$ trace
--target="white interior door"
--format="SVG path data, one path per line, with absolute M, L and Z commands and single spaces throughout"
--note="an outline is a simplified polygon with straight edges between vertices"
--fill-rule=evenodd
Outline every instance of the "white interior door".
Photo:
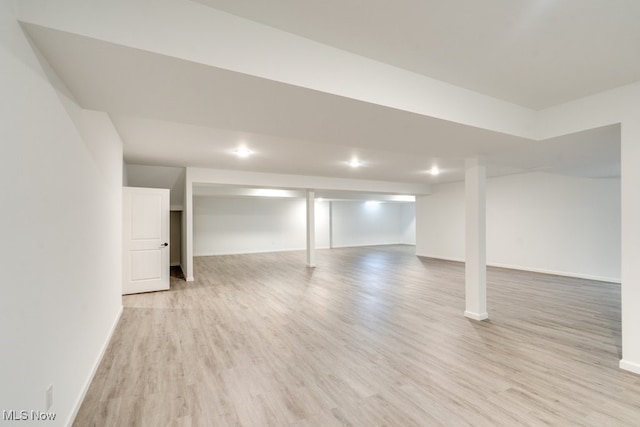
M 169 278 L 170 262 L 169 237 L 169 190 L 131 187 L 123 187 L 123 208 L 124 212 L 123 221 L 123 294 L 128 294 L 164 290 L 168 290 L 170 286 Z

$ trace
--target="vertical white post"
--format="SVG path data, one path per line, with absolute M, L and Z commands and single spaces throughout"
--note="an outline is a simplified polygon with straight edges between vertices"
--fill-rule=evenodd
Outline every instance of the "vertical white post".
M 307 190 L 306 199 L 306 234 L 307 232 L 306 241 L 307 263 L 307 267 L 315 267 L 316 265 L 315 231 L 315 192 L 312 190 Z
M 188 167 L 185 172 L 185 187 L 183 219 L 185 225 L 183 238 L 184 240 L 184 244 L 183 248 L 184 252 L 183 256 L 187 264 L 183 266 L 186 282 L 194 281 L 193 248 L 193 183 L 190 176 L 190 171 Z
M 481 159 L 468 159 L 466 163 L 465 184 L 466 212 L 466 225 L 465 230 L 466 236 L 465 271 L 465 316 L 475 320 L 483 320 L 488 318 L 486 299 L 486 199 L 485 195 L 486 167 Z
M 621 129 L 621 263 L 621 304 L 622 350 L 621 368 L 635 373 L 640 374 L 640 309 L 640 269 L 638 262 L 638 256 L 640 249 L 640 195 L 637 188 L 640 181 L 640 116 L 631 114 L 622 122 Z
M 329 248 L 333 250 L 333 202 L 330 201 L 329 204 Z

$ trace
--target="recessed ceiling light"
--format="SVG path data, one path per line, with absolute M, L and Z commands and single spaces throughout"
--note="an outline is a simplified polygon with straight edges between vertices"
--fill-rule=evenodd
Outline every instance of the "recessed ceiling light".
M 427 172 L 433 176 L 438 176 L 440 173 L 440 171 L 438 167 L 436 166 L 434 166 Z
M 349 166 L 350 166 L 353 168 L 357 168 L 363 165 L 363 163 L 356 158 L 353 158 L 352 160 L 348 162 Z
M 233 151 L 234 154 L 241 158 L 246 158 L 253 154 L 253 151 L 245 147 L 241 147 Z

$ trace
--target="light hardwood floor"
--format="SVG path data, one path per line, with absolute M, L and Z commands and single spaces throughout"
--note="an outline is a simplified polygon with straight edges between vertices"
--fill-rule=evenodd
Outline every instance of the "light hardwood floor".
M 488 273 L 489 321 L 479 322 L 463 318 L 463 264 L 416 257 L 408 245 L 318 251 L 316 270 L 304 268 L 305 252 L 209 257 L 195 258 L 196 282 L 188 283 L 172 278 L 171 291 L 124 297 L 124 314 L 74 424 L 78 426 L 329 426 L 340 425 L 367 426 L 461 426 L 574 425 L 603 426 L 640 426 L 640 377 L 620 370 L 620 285 L 493 268 Z

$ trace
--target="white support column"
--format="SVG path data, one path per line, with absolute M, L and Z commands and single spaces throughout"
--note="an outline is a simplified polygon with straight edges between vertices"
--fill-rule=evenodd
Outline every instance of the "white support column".
M 333 250 L 333 202 L 330 201 L 329 204 L 329 248 Z
M 483 320 L 488 318 L 486 299 L 486 198 L 485 193 L 486 167 L 481 159 L 468 159 L 466 163 L 465 186 L 466 210 L 466 229 L 465 278 L 465 316 L 475 320 Z
M 622 358 L 620 362 L 620 368 L 640 374 L 640 309 L 640 269 L 638 262 L 638 255 L 640 251 L 640 194 L 637 189 L 640 182 L 640 120 L 640 105 L 637 114 L 630 116 L 622 122 L 621 131 L 621 149 L 622 153 L 621 170 L 621 194 L 622 198 L 621 209 L 621 304 L 622 342 Z
M 187 282 L 194 281 L 193 247 L 193 183 L 190 176 L 190 170 L 188 167 L 185 172 L 185 190 L 183 212 L 183 221 L 185 225 L 183 237 L 184 241 L 183 250 L 184 252 L 182 256 L 184 259 L 183 272 L 186 276 L 185 279 Z
M 307 265 L 309 267 L 315 267 L 316 265 L 315 231 L 315 192 L 312 190 L 307 190 L 306 199 L 306 234 L 307 232 L 306 241 Z

